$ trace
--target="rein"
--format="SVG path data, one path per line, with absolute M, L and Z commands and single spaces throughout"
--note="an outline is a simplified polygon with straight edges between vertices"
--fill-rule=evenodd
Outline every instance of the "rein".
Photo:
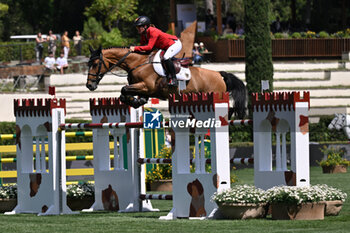
M 132 51 L 128 51 L 116 64 L 113 64 L 109 69 L 107 66 L 104 60 L 103 61 L 103 56 L 102 51 L 100 54 L 98 58 L 97 56 L 89 60 L 91 61 L 95 61 L 93 60 L 99 59 L 98 70 L 96 74 L 95 74 L 88 72 L 88 76 L 89 75 L 96 77 L 96 79 L 90 80 L 90 81 L 94 82 L 99 83 L 105 74 L 109 72 L 116 67 L 120 66 L 125 60 L 127 57 L 131 52 Z M 103 63 L 103 65 L 107 71 L 105 73 L 101 74 L 100 73 L 102 65 Z M 89 71 L 91 66 L 92 65 L 89 65 Z

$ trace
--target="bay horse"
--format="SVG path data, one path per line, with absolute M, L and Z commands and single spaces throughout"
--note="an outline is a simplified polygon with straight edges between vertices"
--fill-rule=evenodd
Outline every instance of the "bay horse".
M 153 97 L 161 99 L 167 99 L 170 93 L 174 93 L 178 92 L 178 88 L 173 86 L 168 86 L 166 77 L 161 76 L 156 73 L 153 68 L 152 60 L 155 54 L 154 51 L 148 54 L 144 54 L 132 52 L 126 47 L 122 48 L 114 47 L 102 49 L 100 45 L 99 49 L 94 50 L 90 47 L 91 56 L 88 62 L 88 74 L 86 86 L 90 91 L 94 91 L 105 74 L 117 67 L 119 67 L 128 73 L 128 84 L 121 89 L 121 93 L 120 100 L 125 103 L 135 108 L 147 103 L 149 97 Z M 230 73 L 214 71 L 198 67 L 189 67 L 191 74 L 191 79 L 186 82 L 186 89 L 180 92 L 184 93 L 209 92 L 230 92 L 230 96 L 235 101 L 235 108 L 230 107 L 229 114 L 230 119 L 234 112 L 239 119 L 243 119 L 245 115 L 246 89 L 244 83 L 234 75 Z

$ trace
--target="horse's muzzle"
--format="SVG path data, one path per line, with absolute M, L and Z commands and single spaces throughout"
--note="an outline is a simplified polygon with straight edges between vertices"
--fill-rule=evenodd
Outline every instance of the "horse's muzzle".
M 97 86 L 97 85 L 93 83 L 88 83 L 87 81 L 86 86 L 90 91 L 92 91 L 96 90 Z

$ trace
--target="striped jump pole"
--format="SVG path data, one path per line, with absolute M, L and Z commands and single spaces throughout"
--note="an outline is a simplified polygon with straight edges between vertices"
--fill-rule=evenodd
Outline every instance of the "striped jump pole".
M 173 195 L 161 194 L 140 194 L 139 199 L 142 200 L 173 200 Z
M 143 128 L 143 122 L 126 122 L 128 123 L 122 122 L 117 122 L 115 123 L 76 123 L 60 124 L 59 127 L 61 130 L 74 129 L 104 129 L 123 128 Z
M 249 119 L 245 119 L 247 120 L 230 120 L 229 125 L 233 126 L 246 125 L 244 126 L 253 125 L 253 120 Z
M 140 164 L 170 164 L 172 163 L 172 159 L 158 158 L 138 158 L 137 161 Z M 230 163 L 233 164 L 237 165 L 241 164 L 246 165 L 254 164 L 254 159 L 252 158 L 232 158 L 234 159 L 230 159 Z M 210 164 L 211 163 L 211 159 L 206 159 L 205 162 L 206 164 Z M 190 159 L 190 162 L 191 164 L 195 162 L 195 159 Z

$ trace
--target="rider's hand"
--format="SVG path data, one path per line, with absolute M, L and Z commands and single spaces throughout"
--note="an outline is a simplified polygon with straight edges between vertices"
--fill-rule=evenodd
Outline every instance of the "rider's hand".
M 130 46 L 129 50 L 132 52 L 136 51 L 135 50 L 135 46 Z

